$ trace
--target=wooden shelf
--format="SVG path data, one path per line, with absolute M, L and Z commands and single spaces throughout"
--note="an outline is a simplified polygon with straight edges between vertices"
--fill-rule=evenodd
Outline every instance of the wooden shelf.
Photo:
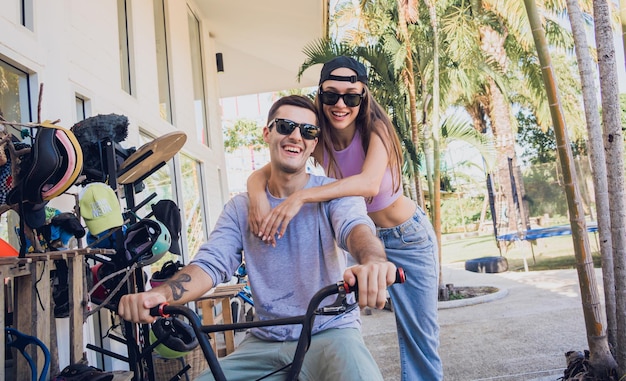
M 50 274 L 54 260 L 66 260 L 68 264 L 68 292 L 70 333 L 69 338 L 69 345 L 70 363 L 76 363 L 84 358 L 83 347 L 83 334 L 84 314 L 88 299 L 83 283 L 85 279 L 83 255 L 88 254 L 101 254 L 105 255 L 114 254 L 116 250 L 83 248 L 69 250 L 27 254 L 26 258 L 0 258 L 0 278 L 14 278 L 15 293 L 13 326 L 22 333 L 39 338 L 49 349 L 51 353 L 56 353 L 56 342 L 51 344 L 51 324 L 56 324 L 51 303 Z M 30 378 L 30 368 L 28 364 L 21 356 L 17 356 L 15 370 L 18 380 Z M 40 370 L 43 366 L 44 360 L 39 351 L 30 354 Z M 0 380 L 5 379 L 4 356 L 0 356 Z M 0 294 L 0 310 L 5 311 L 4 289 Z M 5 348 L 4 335 L 0 335 L 0 347 Z M 3 312 L 0 317 L 2 327 L 6 326 Z
M 230 301 L 230 298 L 236 296 L 243 288 L 245 284 L 236 284 L 234 285 L 223 285 L 215 287 L 211 293 L 207 293 L 197 300 L 199 308 L 202 312 L 202 325 L 229 324 L 233 323 L 233 319 Z M 224 335 L 225 350 L 218 351 L 215 332 L 210 333 L 211 339 L 211 344 L 215 353 L 220 357 L 227 355 L 233 352 L 235 348 L 235 343 L 234 330 L 219 332 Z M 221 313 L 215 313 L 214 307 L 221 304 Z

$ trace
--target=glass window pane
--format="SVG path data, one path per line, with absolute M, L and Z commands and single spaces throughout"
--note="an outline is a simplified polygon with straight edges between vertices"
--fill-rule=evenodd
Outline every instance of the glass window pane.
M 196 131 L 198 140 L 209 147 L 210 144 L 207 128 L 206 117 L 206 103 L 204 83 L 203 66 L 200 32 L 200 23 L 196 16 L 188 8 L 188 22 L 190 42 L 192 72 L 193 80 L 194 102 L 194 111 Z
M 29 75 L 1 60 L 0 61 L 0 114 L 5 120 L 13 122 L 24 123 L 31 121 L 30 114 L 30 98 Z M 14 226 L 12 222 L 19 221 L 19 217 L 12 211 L 0 215 L 0 237 L 12 243 L 16 243 L 15 235 L 12 231 L 12 239 L 9 239 L 8 226 Z M 12 223 L 10 225 L 7 220 L 10 214 Z M 10 131 L 14 133 L 20 133 L 16 131 Z
M 168 57 L 166 33 L 166 21 L 164 9 L 164 0 L 154 0 L 155 37 L 156 42 L 157 69 L 159 93 L 159 109 L 161 118 L 172 124 L 172 115 L 168 61 Z
M 123 90 L 130 94 L 133 94 L 131 75 L 131 67 L 130 46 L 131 44 L 129 32 L 130 14 L 129 0 L 117 0 L 119 43 L 120 61 L 121 85 Z
M 33 29 L 33 0 L 20 0 L 20 21 L 22 25 L 32 31 Z
M 206 240 L 207 234 L 205 225 L 204 208 L 204 193 L 202 187 L 202 178 L 200 168 L 200 163 L 188 156 L 181 154 L 182 186 L 183 205 L 185 219 L 183 229 L 186 233 L 188 252 L 190 258 L 196 254 L 201 244 Z
M 172 177 L 173 169 L 173 160 L 171 160 L 165 165 L 146 178 L 143 182 L 145 188 L 140 192 L 135 194 L 135 205 L 137 205 L 147 198 L 154 192 L 157 196 L 136 212 L 139 218 L 144 218 L 152 212 L 151 206 L 159 201 L 164 199 L 175 200 L 173 193 Z M 171 260 L 175 262 L 183 259 L 179 256 L 167 252 L 160 260 L 151 265 L 153 272 L 160 270 L 162 266 L 166 261 Z M 140 144 L 138 148 L 153 140 L 153 138 L 142 133 L 140 136 Z
M 29 78 L 28 74 L 0 60 L 0 114 L 8 121 L 25 123 L 31 121 L 30 114 L 30 99 Z
M 76 104 L 76 113 L 77 121 L 81 121 L 87 118 L 86 114 L 85 101 L 85 100 L 77 96 L 76 98 L 75 96 Z

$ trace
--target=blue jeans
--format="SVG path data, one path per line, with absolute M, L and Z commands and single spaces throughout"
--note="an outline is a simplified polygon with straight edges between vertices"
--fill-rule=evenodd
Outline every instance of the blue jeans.
M 407 279 L 404 284 L 393 285 L 388 288 L 396 318 L 399 343 L 402 381 L 434 381 L 443 380 L 443 372 L 441 360 L 438 351 L 439 344 L 438 305 L 438 249 L 436 237 L 431 224 L 423 210 L 418 206 L 416 211 L 410 219 L 400 225 L 390 228 L 378 228 L 377 233 L 384 245 L 388 260 L 405 270 Z

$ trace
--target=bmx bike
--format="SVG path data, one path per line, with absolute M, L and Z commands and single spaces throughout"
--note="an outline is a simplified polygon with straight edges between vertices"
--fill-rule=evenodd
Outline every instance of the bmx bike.
M 347 295 L 353 292 L 355 293 L 355 300 L 358 293 L 358 283 L 350 287 L 344 280 L 324 287 L 316 292 L 309 302 L 305 315 L 277 319 L 227 324 L 207 325 L 202 325 L 199 317 L 196 312 L 186 306 L 171 305 L 164 303 L 150 310 L 151 315 L 157 317 L 168 317 L 174 315 L 184 316 L 188 321 L 194 332 L 211 371 L 216 381 L 227 381 L 227 380 L 209 340 L 209 333 L 258 327 L 299 324 L 303 326 L 291 364 L 276 370 L 260 379 L 290 367 L 285 380 L 290 381 L 297 380 L 307 351 L 311 342 L 313 323 L 317 315 L 339 315 L 353 310 L 359 306 L 356 301 L 352 303 L 348 301 Z M 405 274 L 402 268 L 397 268 L 395 283 L 405 283 Z M 337 298 L 334 303 L 323 307 L 319 306 L 325 298 L 336 294 Z M 153 346 L 159 343 L 155 342 Z

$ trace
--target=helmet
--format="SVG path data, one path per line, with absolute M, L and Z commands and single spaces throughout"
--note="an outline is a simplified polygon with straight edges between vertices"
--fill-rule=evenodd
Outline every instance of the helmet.
M 162 266 L 161 270 L 154 273 L 150 279 L 150 284 L 153 288 L 158 286 L 175 275 L 184 265 L 178 261 L 175 264 L 172 260 L 165 262 Z
M 98 263 L 90 268 L 92 274 L 93 284 L 97 284 L 100 280 L 106 276 L 105 272 L 107 265 L 102 263 Z M 106 288 L 104 283 L 98 286 L 93 292 L 94 293 L 90 296 L 98 301 L 104 301 L 108 295 L 110 290 Z
M 91 267 L 90 268 L 93 283 L 90 287 L 91 294 L 89 295 L 92 303 L 100 304 L 119 286 L 120 282 L 124 281 L 124 273 L 120 272 L 126 268 L 113 262 L 100 262 Z M 128 288 L 125 281 L 124 283 L 115 293 L 111 300 L 113 304 L 117 303 L 122 296 L 128 294 Z M 94 289 L 94 287 L 106 277 L 114 273 L 114 272 L 118 272 L 118 274 L 104 281 Z M 143 271 L 143 278 L 144 284 L 148 279 L 147 274 Z
M 60 195 L 73 185 L 82 170 L 83 162 L 82 150 L 74 134 L 69 130 L 43 122 L 42 126 L 55 128 L 55 142 L 59 150 L 61 157 L 61 164 L 59 169 L 49 179 L 42 189 L 42 197 L 44 201 L 50 200 Z
M 159 318 L 152 324 L 152 328 L 149 335 L 151 344 L 154 344 L 158 339 L 163 341 L 153 349 L 160 355 L 165 358 L 176 358 L 183 357 L 191 351 L 198 345 L 198 341 L 191 326 L 180 319 L 175 317 L 170 317 L 166 318 Z
M 126 259 L 130 262 L 136 262 L 140 266 L 150 265 L 160 259 L 169 249 L 171 242 L 171 237 L 169 231 L 161 222 L 146 218 L 139 221 L 127 229 L 124 244 L 126 252 Z
M 116 375 L 112 372 L 105 372 L 101 370 L 83 363 L 76 363 L 66 366 L 61 373 L 55 377 L 52 381 L 111 381 Z
M 83 160 L 82 151 L 78 142 L 72 132 L 59 126 L 54 125 L 47 121 L 40 124 L 29 157 L 22 162 L 19 174 L 20 180 L 7 195 L 7 203 L 12 204 L 26 201 L 37 204 L 50 200 L 64 192 L 74 183 L 82 170 Z

